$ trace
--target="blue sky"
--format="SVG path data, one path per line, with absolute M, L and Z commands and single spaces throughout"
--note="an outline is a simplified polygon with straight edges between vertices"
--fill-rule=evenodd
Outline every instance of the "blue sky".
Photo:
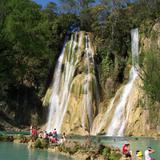
M 43 6 L 44 8 L 49 2 L 53 2 L 59 4 L 59 0 L 32 0 L 39 4 Z

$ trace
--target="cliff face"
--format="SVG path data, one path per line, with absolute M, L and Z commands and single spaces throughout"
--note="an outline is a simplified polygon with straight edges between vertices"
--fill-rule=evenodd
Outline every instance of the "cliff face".
M 53 86 L 49 88 L 44 98 L 43 103 L 44 106 L 49 106 L 51 115 L 49 118 L 50 119 L 47 125 L 49 125 L 49 129 L 60 128 L 57 130 L 68 133 L 83 134 L 88 134 L 92 125 L 92 122 L 97 113 L 98 108 L 97 107 L 98 100 L 97 79 L 95 73 L 94 59 L 95 53 L 95 49 L 92 44 L 92 35 L 89 33 L 83 32 L 73 33 L 71 40 L 67 41 L 65 45 L 64 51 L 61 56 L 63 65 L 60 64 L 60 75 L 56 74 L 58 66 L 55 71 L 56 78 L 54 76 Z M 60 82 L 56 83 L 58 78 Z M 56 89 L 58 84 L 59 86 L 58 90 Z M 52 113 L 51 113 L 53 109 L 55 111 Z M 61 123 L 62 120 L 62 125 Z
M 143 72 L 142 70 L 139 78 L 138 76 L 134 82 L 134 83 L 125 105 L 125 112 L 129 112 L 126 125 L 124 135 L 129 136 L 156 136 L 160 135 L 159 124 L 158 120 L 157 122 L 153 121 L 153 123 L 151 119 L 151 111 L 148 109 L 150 104 L 148 100 L 147 96 L 143 89 L 143 82 L 141 78 L 143 77 Z M 108 101 L 106 105 L 106 101 L 101 102 L 101 105 L 103 109 L 94 120 L 92 131 L 92 134 L 106 134 L 107 132 L 108 125 L 110 124 L 113 113 L 114 112 L 119 100 L 121 95 L 124 88 L 124 86 L 121 86 L 116 92 L 114 97 L 109 101 Z M 143 55 L 149 51 L 149 50 L 157 48 L 160 48 L 160 23 L 156 23 L 151 29 L 147 37 L 144 33 L 142 33 L 140 29 L 140 56 L 145 56 Z M 156 113 L 152 113 L 153 114 L 155 114 L 155 119 L 157 119 L 159 115 Z M 158 102 L 156 107 L 159 108 L 159 104 Z M 129 107 L 129 111 L 127 111 L 128 109 Z M 145 61 L 144 64 L 145 66 Z M 112 106 L 111 108 L 109 107 Z
M 152 62 L 152 66 L 153 65 L 157 63 L 158 66 L 159 66 L 159 59 L 160 41 L 160 21 L 158 18 L 155 24 L 154 22 L 154 24 L 150 30 L 150 31 L 148 34 L 148 36 L 142 36 L 141 42 L 142 50 L 141 50 L 144 55 L 150 52 L 151 57 L 155 57 L 153 58 L 156 59 L 157 62 Z M 160 135 L 160 120 L 159 122 L 160 116 L 160 104 L 158 101 L 158 99 L 156 99 L 155 98 L 154 103 L 148 103 L 150 104 L 145 103 L 146 108 L 148 108 L 148 116 L 149 114 L 148 122 L 150 131 L 150 135 Z M 151 84 L 153 88 L 158 88 L 159 81 L 159 79 L 155 80 L 157 79 L 153 76 L 152 81 L 150 84 Z M 156 74 L 158 77 L 157 71 L 155 72 L 152 71 L 156 69 L 152 69 L 152 67 L 149 67 L 151 71 L 150 70 L 149 74 L 150 72 L 149 77 L 152 77 L 152 73 Z M 155 68 L 158 70 L 158 74 L 159 72 L 159 67 L 158 67 Z M 155 83 L 152 83 L 157 81 L 158 83 L 153 84 Z M 145 60 L 144 61 L 144 65 L 146 65 Z M 158 96 L 159 94 L 159 89 L 158 91 Z M 153 91 L 156 93 L 156 90 Z
M 91 79 L 90 84 L 90 89 L 92 96 L 92 110 L 91 108 L 92 114 L 92 122 L 93 120 L 92 127 L 89 121 L 89 116 L 86 109 L 84 112 L 84 97 L 86 94 L 83 89 L 85 82 L 85 55 L 85 46 L 84 41 L 81 48 L 77 54 L 82 58 L 79 58 L 79 62 L 76 67 L 74 76 L 71 83 L 71 87 L 70 96 L 68 101 L 67 108 L 63 121 L 62 125 L 61 130 L 67 133 L 82 134 L 80 135 L 88 134 L 91 130 L 91 134 L 106 134 L 107 130 L 108 129 L 121 96 L 126 85 L 121 85 L 112 98 L 112 99 L 105 98 L 105 95 L 107 95 L 107 88 L 106 93 L 102 95 L 103 99 L 97 109 L 96 94 L 97 91 L 95 85 L 96 78 L 94 73 L 92 71 L 89 75 Z M 128 97 L 127 98 L 125 106 L 125 111 L 126 115 L 121 118 L 127 117 L 125 126 L 124 135 L 129 136 L 155 136 L 160 135 L 160 132 L 158 122 L 153 124 L 150 120 L 150 112 L 148 108 L 149 104 L 146 94 L 143 90 L 143 82 L 141 78 L 142 75 L 136 78 L 133 85 Z M 147 37 L 143 32 L 140 27 L 140 56 L 144 54 L 149 50 L 153 48 L 160 48 L 160 23 L 156 23 L 151 29 Z M 49 88 L 43 101 L 45 106 L 49 106 L 49 99 L 51 95 L 51 88 Z M 93 53 L 94 51 L 93 42 L 91 42 L 91 46 Z M 128 65 L 126 70 L 129 70 L 130 65 Z M 86 33 L 84 31 L 82 40 Z M 90 39 L 93 37 L 90 34 Z M 128 76 L 124 75 L 127 79 Z
M 30 124 L 36 125 L 40 124 L 44 121 L 43 112 L 43 108 L 41 104 L 40 98 L 37 96 L 33 87 L 30 87 L 22 85 L 19 87 L 12 87 L 9 91 L 9 95 L 7 101 L 2 103 L 2 101 L 1 100 L 0 107 L 0 129 L 3 130 L 19 130 L 19 128 L 23 129 L 27 128 Z
M 142 82 L 140 78 L 137 78 L 137 79 L 134 84 L 133 88 L 128 98 L 128 103 L 127 105 L 131 106 L 131 109 L 129 115 L 128 120 L 125 131 L 125 135 L 129 136 L 133 135 L 138 136 L 149 136 L 149 125 L 148 120 L 149 116 L 148 114 L 148 110 L 144 110 L 142 104 L 140 103 L 143 103 L 143 106 L 145 102 L 144 97 L 144 93 L 142 89 L 141 88 Z

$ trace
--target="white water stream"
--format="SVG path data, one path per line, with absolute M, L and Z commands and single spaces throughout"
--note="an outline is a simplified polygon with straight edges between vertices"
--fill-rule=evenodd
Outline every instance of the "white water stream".
M 50 100 L 50 104 L 49 109 L 50 107 L 48 121 L 47 131 L 51 131 L 55 128 L 56 128 L 58 133 L 60 132 L 61 127 L 65 113 L 67 108 L 68 102 L 70 95 L 69 93 L 71 85 L 71 81 L 72 81 L 75 69 L 74 57 L 75 49 L 77 45 L 77 33 L 75 33 L 74 37 L 72 34 L 71 40 L 69 46 L 65 46 L 68 44 L 65 44 L 65 45 L 60 56 L 58 60 L 57 66 L 55 70 L 52 89 L 52 94 Z M 66 48 L 69 47 L 68 55 L 64 54 L 66 53 Z M 64 67 L 61 66 L 65 65 L 64 66 Z
M 51 131 L 55 128 L 56 128 L 58 133 L 62 132 L 61 131 L 61 128 L 65 114 L 67 110 L 69 101 L 70 100 L 72 84 L 77 66 L 82 60 L 82 55 L 83 51 L 82 46 L 85 45 L 84 50 L 84 59 L 82 64 L 84 63 L 85 68 L 83 72 L 84 72 L 84 83 L 82 84 L 83 92 L 83 96 L 82 100 L 83 108 L 81 118 L 82 127 L 85 129 L 86 121 L 86 117 L 88 117 L 88 124 L 89 128 L 91 128 L 93 119 L 93 101 L 96 101 L 93 96 L 93 88 L 97 88 L 97 86 L 94 86 L 92 81 L 95 79 L 95 85 L 97 85 L 94 68 L 95 68 L 94 63 L 94 52 L 91 48 L 89 34 L 85 35 L 81 32 L 77 33 L 77 32 L 72 35 L 72 36 L 70 41 L 66 42 L 66 43 L 60 56 L 56 67 L 53 80 L 52 93 L 50 99 L 49 112 L 47 128 L 47 131 Z M 96 97 L 99 97 L 97 91 L 96 93 Z M 85 42 L 85 44 L 82 43 Z
M 106 133 L 107 136 L 123 136 L 124 134 L 125 128 L 128 118 L 130 110 L 130 106 L 127 107 L 129 108 L 126 108 L 128 99 L 128 97 L 131 91 L 135 80 L 138 75 L 137 69 L 138 65 L 138 48 L 139 40 L 138 33 L 138 29 L 133 29 L 132 31 L 131 29 L 132 46 L 132 65 L 129 76 L 129 80 L 127 84 L 125 86 L 122 94 L 119 101 L 118 105 L 117 105 L 112 118 L 111 123 L 110 123 Z
M 91 49 L 89 36 L 87 34 L 85 37 L 86 44 L 85 49 L 85 61 L 86 65 L 85 78 L 83 90 L 84 90 L 83 102 L 83 106 L 82 121 L 82 126 L 85 130 L 86 125 L 85 127 L 85 118 L 87 113 L 89 120 L 89 128 L 93 127 L 92 126 L 93 118 L 93 112 L 92 108 L 93 110 L 92 103 L 93 102 L 92 91 L 94 90 L 90 89 L 92 81 L 91 67 L 92 69 L 94 66 L 93 50 Z

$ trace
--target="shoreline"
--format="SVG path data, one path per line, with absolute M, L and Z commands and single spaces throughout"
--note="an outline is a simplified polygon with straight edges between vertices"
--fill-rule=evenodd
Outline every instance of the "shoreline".
M 113 160 L 120 160 L 122 156 L 119 148 L 115 148 L 111 146 L 100 144 L 96 144 L 96 143 L 89 140 L 87 140 L 83 142 L 78 142 L 74 140 L 68 140 L 65 142 L 61 144 L 53 143 L 51 144 L 46 141 L 46 139 L 42 139 L 38 138 L 34 140 L 29 136 L 15 135 L 17 136 L 7 136 L 1 135 L 0 138 L 0 142 L 10 142 L 20 144 L 25 144 L 28 149 L 38 149 L 47 150 L 47 152 L 51 152 L 61 154 L 65 156 L 68 156 L 74 159 L 80 159 L 82 160 L 99 158 L 97 159 L 101 160 L 105 160 L 106 157 L 111 157 L 115 159 Z
M 140 136 L 136 135 L 138 136 L 135 135 L 121 136 L 122 137 L 118 136 L 107 136 L 104 134 L 100 134 L 96 135 L 91 135 L 89 136 L 94 138 L 95 137 L 102 139 L 103 138 L 109 139 L 112 138 L 110 139 L 115 138 L 129 139 L 132 138 L 130 139 L 135 138 L 152 138 L 156 140 L 160 140 L 160 134 L 158 134 L 155 136 L 143 136 L 145 135 Z M 24 130 L 18 131 L 13 131 L 15 130 L 11 131 L 4 131 L 0 130 L 0 136 L 3 135 L 12 135 L 10 136 L 19 135 L 30 136 L 30 132 L 25 130 L 23 131 Z M 71 138 L 79 137 L 83 138 L 88 137 L 87 133 L 86 135 L 72 134 L 67 134 L 68 137 L 73 137 Z M 57 134 L 60 135 L 62 134 Z
M 136 140 L 136 137 L 117 137 L 117 139 L 113 139 L 113 137 L 111 137 L 105 140 L 103 136 L 100 142 L 98 136 L 97 138 L 90 136 L 93 138 L 89 139 L 92 141 L 86 141 L 85 137 L 83 135 L 83 139 L 81 138 L 77 138 L 80 136 L 76 135 L 75 135 L 70 138 L 71 137 L 68 137 L 66 142 L 62 144 L 54 143 L 50 144 L 50 143 L 47 144 L 45 140 L 41 138 L 37 138 L 33 143 L 31 137 L 31 136 L 16 135 L 11 139 L 12 136 L 3 135 L 0 135 L 0 141 L 5 142 L 11 142 L 19 144 L 24 144 L 27 148 L 32 150 L 36 149 L 45 150 L 49 152 L 60 154 L 65 156 L 69 156 L 69 157 L 77 160 L 81 159 L 82 160 L 90 159 L 96 157 L 95 159 L 102 160 L 104 160 L 104 157 L 109 154 L 113 153 L 112 156 L 116 155 L 118 153 L 119 157 L 115 159 L 115 158 L 112 160 L 123 160 L 121 151 L 122 145 L 128 142 L 131 144 L 131 150 L 133 151 L 134 157 L 135 159 L 135 154 L 137 149 L 139 149 L 143 151 L 144 152 L 147 145 L 149 141 L 154 142 L 155 140 L 154 138 L 142 137 L 138 137 Z M 155 150 L 156 149 L 157 151 L 157 147 L 160 143 L 160 139 L 156 139 L 157 142 Z M 157 158 L 157 154 L 160 155 L 160 153 L 157 152 L 154 158 Z M 155 147 L 154 145 L 153 147 L 151 142 L 150 146 L 154 148 Z M 142 146 L 138 143 L 141 143 L 141 141 L 143 145 Z M 136 143 L 136 147 L 135 149 L 134 143 Z M 31 143 L 32 145 L 29 144 Z

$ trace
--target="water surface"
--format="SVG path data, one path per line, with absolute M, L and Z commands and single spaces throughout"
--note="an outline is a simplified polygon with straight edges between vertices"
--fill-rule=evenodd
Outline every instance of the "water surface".
M 28 149 L 26 145 L 22 144 L 18 144 L 6 142 L 0 142 L 0 160 L 71 160 L 71 158 L 69 157 L 64 156 L 59 154 L 51 153 L 46 150 L 32 149 Z
M 100 136 L 91 136 L 91 140 L 97 144 L 102 144 L 111 146 L 120 148 L 121 150 L 122 148 L 122 146 L 126 143 L 130 143 L 131 149 L 133 153 L 134 157 L 135 157 L 136 150 L 140 150 L 144 152 L 147 148 L 147 147 L 151 147 L 156 151 L 153 155 L 152 153 L 152 158 L 155 158 L 156 160 L 160 160 L 160 139 L 157 139 L 145 137 L 118 137 Z M 76 140 L 82 142 L 84 142 L 86 139 L 86 137 L 82 136 L 74 136 L 74 134 L 71 138 L 72 140 Z
M 71 160 L 71 158 L 69 157 L 64 156 L 60 154 L 57 154 L 49 152 L 46 150 L 42 150 L 36 149 L 32 150 L 27 148 L 27 146 L 23 144 L 19 144 L 4 142 L 0 142 L 0 160 Z M 156 153 L 155 153 L 151 156 L 157 160 L 160 160 L 160 139 L 149 138 L 141 137 L 128 137 L 130 138 L 124 137 L 108 137 L 96 136 L 92 136 L 91 138 L 95 143 L 100 144 L 100 143 L 111 146 L 117 147 L 121 149 L 124 144 L 126 143 L 130 143 L 131 147 L 131 151 L 132 149 L 134 156 L 136 151 L 137 150 L 141 150 L 144 152 L 147 148 L 149 146 L 156 150 Z M 71 139 L 69 140 L 74 140 L 84 142 L 86 139 L 86 137 L 82 136 L 71 136 Z

